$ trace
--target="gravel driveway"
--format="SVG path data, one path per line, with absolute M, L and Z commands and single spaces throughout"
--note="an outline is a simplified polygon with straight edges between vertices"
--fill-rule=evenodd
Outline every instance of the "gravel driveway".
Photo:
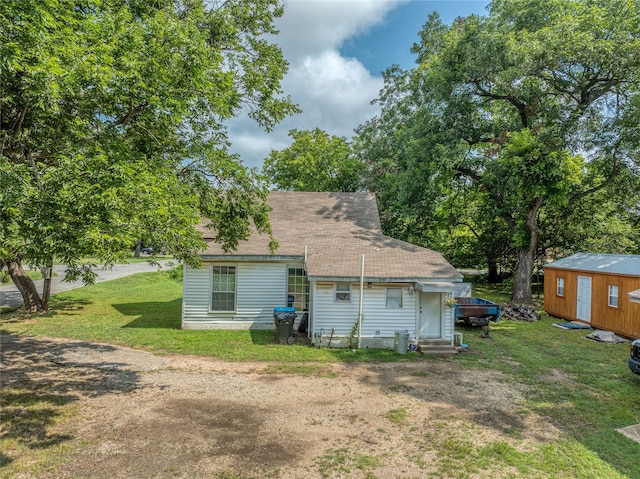
M 496 372 L 462 370 L 455 359 L 434 359 L 424 362 L 296 365 L 284 369 L 276 363 L 229 363 L 189 356 L 158 356 L 142 351 L 103 344 L 5 335 L 1 338 L 3 388 L 31 392 L 76 409 L 71 417 L 34 435 L 41 438 L 31 448 L 44 447 L 51 442 L 64 443 L 69 453 L 60 455 L 58 466 L 19 477 L 128 478 L 221 478 L 426 477 L 427 473 L 443 478 L 447 467 L 438 460 L 438 448 L 448 440 L 462 437 L 479 446 L 488 441 L 500 440 L 521 447 L 558 438 L 559 432 L 541 416 L 522 414 L 519 406 L 524 393 Z M 20 461 L 20 451 L 4 451 L 11 460 Z M 19 422 L 21 410 L 7 409 Z M 466 477 L 487 477 L 487 470 Z M 501 477 L 500 471 L 493 471 L 490 477 Z M 512 432 L 515 428 L 520 432 L 516 440 Z

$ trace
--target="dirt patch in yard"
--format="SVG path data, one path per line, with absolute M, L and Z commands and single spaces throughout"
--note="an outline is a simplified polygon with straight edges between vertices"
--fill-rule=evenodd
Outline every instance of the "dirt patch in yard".
M 238 478 L 255 477 L 289 478 L 354 477 L 457 477 L 444 460 L 449 449 L 479 447 L 499 440 L 523 451 L 534 444 L 555 440 L 562 435 L 548 421 L 523 409 L 524 388 L 508 383 L 500 373 L 460 369 L 458 360 L 435 358 L 429 361 L 376 364 L 324 364 L 310 370 L 308 365 L 282 373 L 273 363 L 229 363 L 188 356 L 156 356 L 142 351 L 92 343 L 6 336 L 2 337 L 3 388 L 11 393 L 30 392 L 48 398 L 59 407 L 75 407 L 74 416 L 26 434 L 19 425 L 23 412 L 10 400 L 0 436 L 46 450 L 46 444 L 66 444 L 58 463 L 33 472 L 22 464 L 20 477 L 128 478 L 133 477 L 165 478 L 188 477 Z M 466 471 L 466 477 L 518 477 L 517 471 L 485 464 L 476 471 Z M 24 460 L 20 447 L 3 453 L 10 468 Z

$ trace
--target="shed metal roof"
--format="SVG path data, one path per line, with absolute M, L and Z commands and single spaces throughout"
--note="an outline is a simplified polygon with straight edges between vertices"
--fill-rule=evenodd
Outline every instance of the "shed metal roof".
M 640 276 L 640 255 L 609 254 L 591 253 L 578 253 L 573 255 L 553 262 L 545 265 L 545 268 L 554 268 L 575 270 L 616 274 L 638 276 Z

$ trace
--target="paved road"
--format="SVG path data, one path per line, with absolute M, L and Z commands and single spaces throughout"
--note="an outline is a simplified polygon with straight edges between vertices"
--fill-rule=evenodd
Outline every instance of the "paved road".
M 150 272 L 158 270 L 158 266 L 145 263 L 137 263 L 117 265 L 109 269 L 96 268 L 95 271 L 98 275 L 96 279 L 96 283 L 110 280 L 143 272 Z M 84 283 L 80 280 L 73 282 L 64 282 L 64 275 L 65 265 L 54 265 L 54 272 L 58 274 L 52 280 L 51 293 L 54 294 L 84 286 Z M 0 307 L 5 306 L 15 307 L 23 304 L 22 296 L 13 284 L 6 286 L 0 287 Z M 43 285 L 43 280 L 35 281 L 36 287 L 41 294 Z M 167 260 L 157 262 L 162 266 L 166 266 Z

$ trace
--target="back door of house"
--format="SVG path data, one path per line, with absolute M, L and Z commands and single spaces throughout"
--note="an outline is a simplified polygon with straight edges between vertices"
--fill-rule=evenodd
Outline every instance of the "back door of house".
M 578 276 L 577 293 L 577 307 L 576 318 L 583 321 L 590 322 L 591 302 L 591 284 L 592 286 L 591 277 Z
M 441 298 L 440 293 L 425 292 L 421 292 L 420 299 L 420 310 L 419 319 L 420 323 L 418 326 L 419 338 L 428 339 L 438 339 L 442 337 L 442 325 L 441 302 Z

